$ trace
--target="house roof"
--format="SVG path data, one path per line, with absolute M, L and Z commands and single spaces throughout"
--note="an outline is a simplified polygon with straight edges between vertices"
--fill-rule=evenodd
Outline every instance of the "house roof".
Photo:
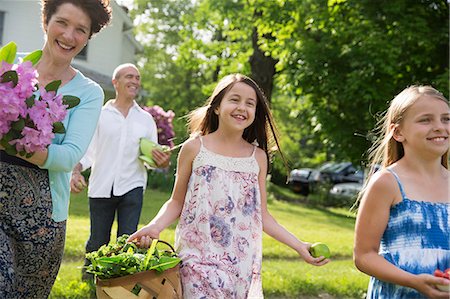
M 112 84 L 112 80 L 110 76 L 107 76 L 89 68 L 87 68 L 73 62 L 73 66 L 81 72 L 87 77 L 98 83 L 103 89 L 110 91 L 114 91 L 114 88 Z

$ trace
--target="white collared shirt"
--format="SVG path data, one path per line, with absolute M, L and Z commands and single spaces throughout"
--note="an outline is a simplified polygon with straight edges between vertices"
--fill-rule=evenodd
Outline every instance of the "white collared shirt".
M 142 161 L 138 158 L 140 154 L 139 144 L 140 138 L 145 137 L 157 143 L 157 128 L 154 120 L 150 113 L 145 111 L 134 102 L 126 117 L 117 109 L 112 104 L 114 100 L 110 100 L 103 106 L 97 128 L 86 154 L 80 162 L 84 170 L 91 167 L 91 172 L 89 180 L 88 196 L 96 198 L 106 198 L 110 197 L 112 187 L 114 196 L 120 196 L 137 187 L 145 187 L 147 180 L 147 171 Z

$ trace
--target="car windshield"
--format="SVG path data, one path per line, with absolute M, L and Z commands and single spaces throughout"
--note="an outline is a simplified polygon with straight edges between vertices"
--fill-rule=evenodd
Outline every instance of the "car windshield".
M 337 165 L 336 164 L 336 163 L 335 163 L 330 162 L 326 163 L 322 165 L 317 169 L 320 171 L 326 171 L 331 168 Z
M 306 176 L 309 175 L 310 171 L 308 170 L 303 169 L 299 169 L 298 171 L 297 169 L 297 174 L 300 175 Z
M 339 172 L 348 167 L 349 163 L 350 162 L 341 162 L 343 163 L 338 163 L 333 165 L 325 170 L 328 172 Z

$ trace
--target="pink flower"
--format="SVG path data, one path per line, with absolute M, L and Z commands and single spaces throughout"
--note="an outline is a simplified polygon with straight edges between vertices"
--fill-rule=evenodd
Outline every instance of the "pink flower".
M 48 144 L 50 144 L 52 139 L 55 137 L 51 130 L 49 131 L 39 131 L 33 128 L 28 127 L 24 127 L 22 131 L 23 138 L 14 140 L 9 143 L 13 145 L 15 144 L 16 148 L 19 152 L 24 150 L 28 153 L 33 153 L 39 150 L 44 150 Z
M 162 145 L 167 145 L 173 147 L 174 145 L 173 140 L 175 136 L 173 129 L 172 121 L 175 115 L 175 113 L 171 110 L 167 111 L 167 112 L 163 110 L 160 106 L 156 105 L 151 107 L 143 107 L 144 110 L 151 114 L 156 123 L 158 135 L 158 143 Z
M 21 115 L 22 117 L 26 112 L 26 105 L 24 101 L 16 94 L 12 88 L 12 82 L 6 83 L 0 83 L 0 138 L 9 131 L 9 127 L 12 121 L 17 121 Z
M 47 103 L 43 101 L 35 100 L 33 106 L 28 109 L 28 115 L 35 125 L 39 130 L 46 130 L 47 127 L 52 126 L 52 123 L 47 110 Z
M 41 88 L 40 91 L 41 97 L 43 101 L 45 101 L 48 107 L 48 113 L 52 122 L 58 122 L 63 121 L 67 113 L 67 109 L 68 105 L 64 105 L 62 101 L 63 96 L 61 95 L 56 95 L 54 91 L 47 92 L 44 88 Z
M 54 136 L 53 129 L 54 123 L 63 121 L 67 114 L 68 105 L 63 104 L 63 95 L 57 95 L 57 90 L 52 90 L 48 91 L 44 88 L 39 89 L 40 96 L 37 99 L 35 93 L 37 91 L 38 81 L 38 71 L 32 66 L 39 58 L 35 55 L 27 56 L 34 62 L 21 60 L 16 64 L 12 64 L 5 61 L 0 61 L 0 74 L 2 77 L 5 72 L 12 71 L 16 73 L 17 77 L 11 76 L 10 82 L 0 83 L 0 140 L 4 141 L 8 140 L 5 150 L 9 153 L 14 154 L 20 152 L 32 153 L 43 150 L 51 143 Z M 10 139 L 4 138 L 7 133 Z M 17 138 L 10 140 L 11 136 Z M 46 88 L 51 89 L 48 84 Z
M 13 67 L 17 72 L 19 79 L 18 83 L 14 89 L 18 96 L 25 99 L 31 96 L 35 90 L 35 87 L 38 83 L 38 75 L 37 71 L 33 68 L 32 64 L 29 60 L 18 64 Z

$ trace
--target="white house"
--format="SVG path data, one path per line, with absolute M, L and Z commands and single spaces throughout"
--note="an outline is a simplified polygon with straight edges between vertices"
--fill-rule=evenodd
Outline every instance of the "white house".
M 98 34 L 93 36 L 84 50 L 74 60 L 74 66 L 101 85 L 107 94 L 107 98 L 113 96 L 114 92 L 111 82 L 111 76 L 113 71 L 117 65 L 128 62 L 132 63 L 136 62 L 136 53 L 142 50 L 142 46 L 135 40 L 132 30 L 133 24 L 125 8 L 119 5 L 115 1 L 111 1 L 113 16 L 111 24 L 105 28 Z M 0 0 L 0 45 L 4 45 L 11 41 L 17 42 L 19 52 L 27 52 L 42 48 L 44 41 L 44 34 L 41 25 L 41 9 L 40 0 Z

